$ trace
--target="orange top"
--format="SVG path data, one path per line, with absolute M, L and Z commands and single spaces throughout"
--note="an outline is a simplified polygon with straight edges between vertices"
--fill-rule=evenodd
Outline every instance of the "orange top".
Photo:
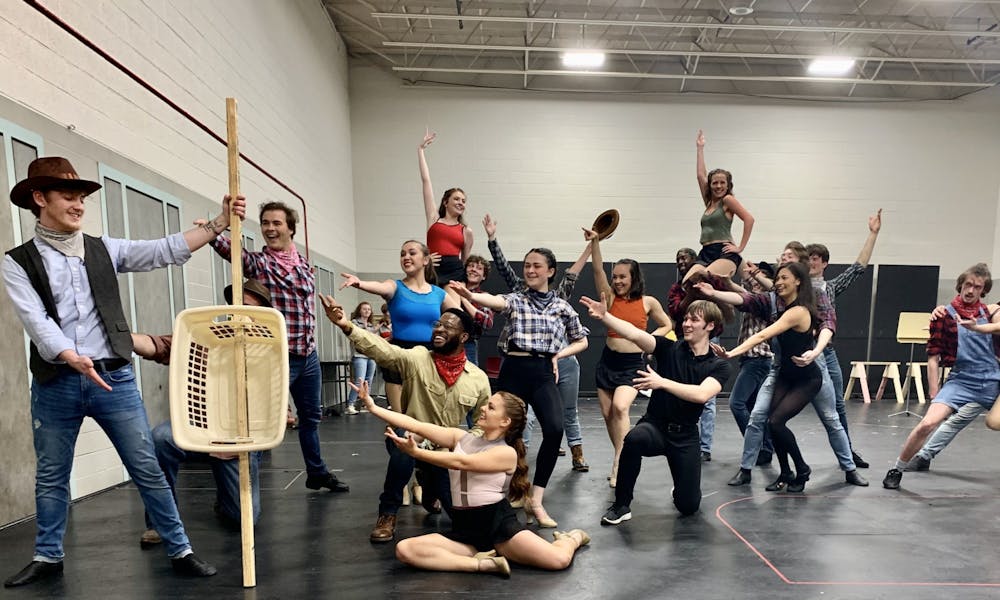
M 464 226 L 460 223 L 450 225 L 436 221 L 427 231 L 427 245 L 431 252 L 435 252 L 443 256 L 460 256 L 464 247 Z
M 648 320 L 642 297 L 634 300 L 628 300 L 620 296 L 615 296 L 612 304 L 609 310 L 610 314 L 631 324 L 643 331 L 646 331 Z M 608 337 L 621 338 L 617 333 L 609 329 L 608 332 Z

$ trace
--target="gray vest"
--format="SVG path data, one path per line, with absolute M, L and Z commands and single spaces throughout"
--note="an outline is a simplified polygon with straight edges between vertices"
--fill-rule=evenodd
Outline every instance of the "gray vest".
M 115 355 L 130 362 L 133 349 L 130 329 L 121 305 L 117 275 L 106 247 L 100 238 L 84 235 L 85 260 L 87 276 L 99 315 Z M 57 324 L 61 324 L 43 261 L 33 240 L 29 241 L 7 252 L 25 271 L 32 285 L 40 297 L 48 315 Z M 59 375 L 59 365 L 47 362 L 40 355 L 33 340 L 30 345 L 30 356 L 29 367 L 35 379 L 41 383 L 47 383 Z

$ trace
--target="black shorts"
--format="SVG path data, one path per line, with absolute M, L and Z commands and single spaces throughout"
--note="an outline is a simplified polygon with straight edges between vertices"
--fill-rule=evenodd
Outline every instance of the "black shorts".
M 496 544 L 507 541 L 526 528 L 518 519 L 515 511 L 506 498 L 495 504 L 477 507 L 467 508 L 453 506 L 450 514 L 452 521 L 452 531 L 445 534 L 447 538 L 460 543 L 471 545 L 479 552 L 488 551 L 494 548 Z
M 465 282 L 465 265 L 459 256 L 442 256 L 439 265 L 435 267 L 438 287 L 445 288 L 449 281 L 456 281 Z
M 620 353 L 605 347 L 602 353 L 601 358 L 596 367 L 595 376 L 597 388 L 613 392 L 619 386 L 632 386 L 634 378 L 638 376 L 637 371 L 645 368 L 644 353 Z
M 741 265 L 742 259 L 740 255 L 735 253 L 725 253 L 723 250 L 724 242 L 703 245 L 701 250 L 698 255 L 696 263 L 701 265 L 706 266 L 719 259 L 726 259 L 734 263 L 737 268 Z
M 390 369 L 382 369 L 383 380 L 385 383 L 401 385 L 402 383 L 402 379 L 401 375 L 398 371 Z M 392 339 L 388 341 L 393 345 L 406 349 L 414 348 L 418 346 L 424 346 L 430 348 L 430 342 L 412 342 L 401 340 Z

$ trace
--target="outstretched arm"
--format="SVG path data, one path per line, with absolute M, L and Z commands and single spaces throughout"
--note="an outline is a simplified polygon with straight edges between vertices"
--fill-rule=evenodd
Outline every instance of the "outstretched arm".
M 696 140 L 696 170 L 697 180 L 699 187 L 699 192 L 703 200 L 705 200 L 708 185 L 707 170 L 705 162 L 704 154 L 705 138 L 702 130 L 699 130 Z
M 875 215 L 871 216 L 868 223 L 869 229 L 869 234 L 859 254 L 856 262 L 860 263 L 863 266 L 867 267 L 871 258 L 874 246 L 881 227 L 881 215 L 882 209 L 880 208 Z
M 736 306 L 743 305 L 743 299 L 741 295 L 735 292 L 717 290 L 710 284 L 706 282 L 701 282 L 694 284 L 695 288 L 708 298 Z
M 644 352 L 653 352 L 656 347 L 656 340 L 652 335 L 639 329 L 630 323 L 614 316 L 607 312 L 607 297 L 602 293 L 601 301 L 596 301 L 585 296 L 580 299 L 581 304 L 587 307 L 590 316 L 600 321 L 622 337 L 634 343 Z
M 428 230 L 436 221 L 438 217 L 433 188 L 425 155 L 425 149 L 433 142 L 436 137 L 436 133 L 432 133 L 426 128 L 424 137 L 422 141 L 418 146 L 418 161 L 420 174 L 422 185 L 422 191 L 426 218 L 426 222 Z
M 765 342 L 788 330 L 808 322 L 811 318 L 808 310 L 803 307 L 797 306 L 785 311 L 778 320 L 761 331 L 751 336 L 741 344 L 724 354 L 727 359 L 740 356 L 755 346 Z
M 192 252 L 213 241 L 229 227 L 232 214 L 236 214 L 240 220 L 245 219 L 245 196 L 238 195 L 234 203 L 228 194 L 223 197 L 222 209 L 219 215 L 208 221 L 198 224 L 195 228 L 185 231 L 183 235 L 189 249 Z
M 343 289 L 347 287 L 353 287 L 369 293 L 377 295 L 387 300 L 391 299 L 394 295 L 396 290 L 396 283 L 392 280 L 386 280 L 382 282 L 366 281 L 360 280 L 357 276 L 347 273 L 341 273 L 341 277 L 344 279 L 339 289 Z
M 466 287 L 464 283 L 452 280 L 449 284 L 449 289 L 455 292 L 462 298 L 495 311 L 503 311 L 507 309 L 507 303 L 504 297 L 484 292 L 473 293 Z
M 463 429 L 443 427 L 420 421 L 401 413 L 386 409 L 377 405 L 370 395 L 368 382 L 363 380 L 360 387 L 349 382 L 350 387 L 358 392 L 360 398 L 370 413 L 384 421 L 393 427 L 404 429 L 429 440 L 435 444 L 442 447 L 453 448 L 457 442 L 466 433 Z
M 613 302 L 614 296 L 603 267 L 603 260 L 598 237 L 595 231 L 583 228 L 585 239 L 589 241 L 593 274 L 597 294 L 608 301 L 608 306 Z
M 643 390 L 662 389 L 682 400 L 698 404 L 705 404 L 722 391 L 722 384 L 713 377 L 708 377 L 699 384 L 685 384 L 660 376 L 649 366 L 644 369 L 638 371 L 637 375 L 633 380 L 635 389 Z

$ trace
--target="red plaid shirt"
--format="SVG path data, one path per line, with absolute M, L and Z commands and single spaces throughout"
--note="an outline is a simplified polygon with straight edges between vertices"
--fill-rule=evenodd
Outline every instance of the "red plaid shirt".
M 930 336 L 927 343 L 926 349 L 928 356 L 938 355 L 941 367 L 953 367 L 956 360 L 958 348 L 958 323 L 949 313 L 943 317 L 930 321 L 929 326 Z M 988 306 L 979 302 L 975 310 L 977 317 L 982 314 L 991 319 Z M 992 339 L 994 354 L 1000 358 L 1000 337 L 993 335 Z M 956 303 L 958 297 L 951 302 Z
M 259 281 L 269 289 L 273 307 L 284 315 L 288 333 L 289 353 L 301 356 L 307 356 L 316 350 L 315 331 L 315 275 L 303 256 L 299 253 L 300 263 L 291 273 L 274 258 L 265 252 L 251 252 L 244 249 L 242 253 L 243 259 L 244 276 Z M 218 254 L 228 261 L 231 257 L 231 244 L 228 238 L 220 236 L 210 243 Z

